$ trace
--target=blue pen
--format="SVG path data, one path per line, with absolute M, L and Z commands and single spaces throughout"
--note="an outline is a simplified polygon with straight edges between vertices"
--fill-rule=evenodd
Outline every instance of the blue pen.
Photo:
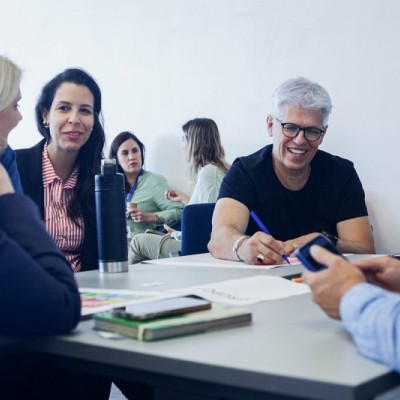
M 268 235 L 272 236 L 271 234 L 266 227 L 259 218 L 254 211 L 251 211 L 250 214 L 258 226 L 262 231 Z M 281 255 L 284 260 L 290 265 L 290 262 L 287 256 L 285 255 Z

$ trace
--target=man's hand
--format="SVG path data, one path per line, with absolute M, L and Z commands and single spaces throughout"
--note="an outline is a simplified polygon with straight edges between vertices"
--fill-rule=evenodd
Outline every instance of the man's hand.
M 400 293 L 400 261 L 392 257 L 385 256 L 377 258 L 359 261 L 354 264 L 365 274 L 368 281 L 390 291 Z
M 284 243 L 273 238 L 273 237 L 262 232 L 256 232 L 254 235 L 243 241 L 242 245 L 239 247 L 238 256 L 248 264 L 262 265 L 281 264 L 286 262 L 281 256 L 286 254 L 285 251 Z
M 311 255 L 319 262 L 329 267 L 319 272 L 307 271 L 303 273 L 303 279 L 311 288 L 313 300 L 332 318 L 340 319 L 340 314 L 339 309 L 340 301 L 343 296 L 350 288 L 359 283 L 366 281 L 366 277 L 359 268 L 351 264 L 345 259 L 326 250 L 319 246 L 312 246 L 310 250 Z

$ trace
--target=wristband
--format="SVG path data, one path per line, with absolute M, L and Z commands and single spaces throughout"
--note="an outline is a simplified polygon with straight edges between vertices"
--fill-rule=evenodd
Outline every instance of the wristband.
M 239 247 L 240 247 L 244 240 L 249 238 L 249 236 L 241 236 L 235 241 L 232 249 L 232 253 L 235 259 L 236 257 L 237 261 L 243 262 L 244 260 L 241 259 L 238 254 Z

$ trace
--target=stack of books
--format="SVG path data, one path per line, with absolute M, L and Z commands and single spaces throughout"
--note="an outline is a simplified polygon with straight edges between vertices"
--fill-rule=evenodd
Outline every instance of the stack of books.
M 242 308 L 212 308 L 211 302 L 194 296 L 182 296 L 129 306 L 124 310 L 116 309 L 112 311 L 99 313 L 94 315 L 94 329 L 102 331 L 112 332 L 140 340 L 150 341 L 219 329 L 241 326 L 251 323 L 252 317 L 250 310 Z

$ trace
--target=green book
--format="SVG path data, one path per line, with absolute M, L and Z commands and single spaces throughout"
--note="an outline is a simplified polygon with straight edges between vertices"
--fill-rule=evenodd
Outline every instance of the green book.
M 117 333 L 130 337 L 145 341 L 149 341 L 190 334 L 195 333 L 205 332 L 210 330 L 228 328 L 247 324 L 251 323 L 252 316 L 249 310 L 241 308 L 221 308 L 182 314 L 169 317 L 160 318 L 146 321 L 132 320 L 114 316 L 111 312 L 107 312 L 99 313 L 94 315 L 94 329 L 99 330 Z

